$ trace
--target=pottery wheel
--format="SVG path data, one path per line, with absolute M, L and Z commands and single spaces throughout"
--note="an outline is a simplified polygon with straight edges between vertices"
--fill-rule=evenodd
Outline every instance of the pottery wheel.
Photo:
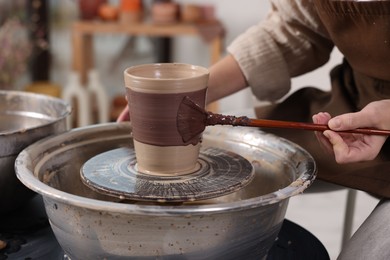
M 217 148 L 209 148 L 201 150 L 198 163 L 200 165 L 199 170 L 183 175 L 175 176 L 161 176 L 142 173 L 136 170 L 136 161 L 135 152 L 133 148 L 124 147 L 108 151 L 95 156 L 85 162 L 81 169 L 81 178 L 84 184 L 97 192 L 123 199 L 148 201 L 167 202 L 182 202 L 208 199 L 217 197 L 231 193 L 240 189 L 250 182 L 254 176 L 254 171 L 252 165 L 243 157 L 234 153 Z

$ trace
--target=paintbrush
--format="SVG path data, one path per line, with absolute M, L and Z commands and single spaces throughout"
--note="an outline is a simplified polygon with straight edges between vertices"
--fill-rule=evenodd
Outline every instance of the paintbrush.
M 185 96 L 179 106 L 177 117 L 177 125 L 178 131 L 182 137 L 183 141 L 187 142 L 204 131 L 206 126 L 219 125 L 244 126 L 253 127 L 282 128 L 296 129 L 316 131 L 320 131 L 331 130 L 328 126 L 324 124 L 305 123 L 274 120 L 256 119 L 252 119 L 245 116 L 238 117 L 234 116 L 218 114 L 207 111 L 194 102 L 187 96 Z M 337 131 L 341 133 L 353 133 L 371 135 L 390 135 L 390 130 L 385 130 L 364 128 L 352 129 L 354 130 Z

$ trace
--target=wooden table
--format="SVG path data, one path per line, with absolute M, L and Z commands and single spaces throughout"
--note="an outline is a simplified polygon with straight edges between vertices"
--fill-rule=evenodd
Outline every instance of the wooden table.
M 124 24 L 117 22 L 83 21 L 78 21 L 73 24 L 72 29 L 73 64 L 72 66 L 74 71 L 79 72 L 82 84 L 85 84 L 87 80 L 87 73 L 89 69 L 93 68 L 94 63 L 93 44 L 93 36 L 96 34 L 125 34 L 131 36 L 171 37 L 184 36 L 184 35 L 202 37 L 202 30 L 212 29 L 218 26 L 222 28 L 219 22 L 212 22 L 205 24 L 197 24 L 177 23 L 169 25 L 158 25 L 151 23 L 143 22 L 145 23 Z M 223 41 L 223 32 L 214 36 L 211 40 L 207 41 L 210 49 L 210 64 L 213 64 L 220 59 L 222 51 Z

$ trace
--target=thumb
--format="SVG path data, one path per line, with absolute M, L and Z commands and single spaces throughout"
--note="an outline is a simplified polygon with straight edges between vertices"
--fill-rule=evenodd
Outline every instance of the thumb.
M 370 119 L 364 117 L 363 113 L 359 112 L 355 112 L 357 113 L 348 113 L 334 117 L 328 122 L 329 129 L 330 128 L 337 131 L 344 130 L 357 129 L 355 128 L 365 127 L 369 125 L 370 125 Z

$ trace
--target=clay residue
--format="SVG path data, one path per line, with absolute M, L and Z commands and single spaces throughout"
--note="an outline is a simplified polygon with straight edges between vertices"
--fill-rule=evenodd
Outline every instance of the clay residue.
M 207 125 L 224 125 L 241 126 L 245 126 L 249 125 L 250 118 L 249 120 L 249 118 L 245 116 L 239 117 L 229 115 L 225 115 L 217 114 L 210 112 L 208 112 L 207 121 Z

